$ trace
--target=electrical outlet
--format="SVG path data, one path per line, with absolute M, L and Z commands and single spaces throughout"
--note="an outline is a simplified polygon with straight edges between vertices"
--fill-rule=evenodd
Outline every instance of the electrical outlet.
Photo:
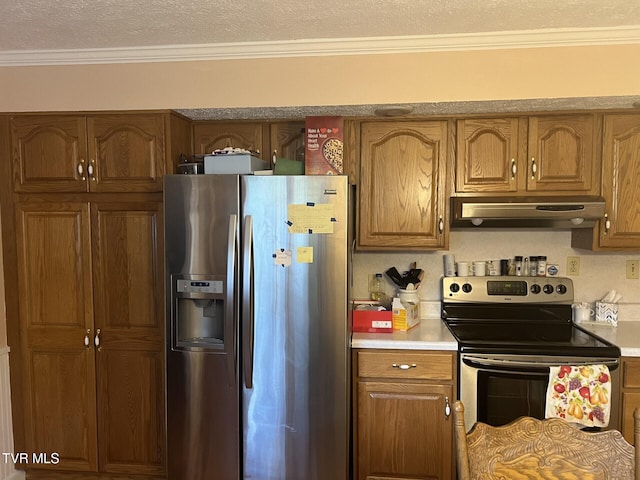
M 567 259 L 567 275 L 572 276 L 578 276 L 580 272 L 580 257 L 578 256 L 568 256 Z
M 626 278 L 629 279 L 639 279 L 640 277 L 639 266 L 640 261 L 638 260 L 627 260 L 626 263 Z

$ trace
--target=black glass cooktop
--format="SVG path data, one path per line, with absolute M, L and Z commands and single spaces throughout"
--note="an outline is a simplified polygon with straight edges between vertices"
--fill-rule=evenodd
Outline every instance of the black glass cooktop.
M 456 304 L 443 306 L 442 313 L 443 320 L 459 344 L 459 350 L 464 353 L 502 353 L 536 355 L 568 355 L 576 357 L 620 357 L 619 348 L 592 334 L 571 322 L 571 305 L 554 305 L 548 306 L 534 305 L 514 306 L 492 305 L 477 305 L 469 306 Z

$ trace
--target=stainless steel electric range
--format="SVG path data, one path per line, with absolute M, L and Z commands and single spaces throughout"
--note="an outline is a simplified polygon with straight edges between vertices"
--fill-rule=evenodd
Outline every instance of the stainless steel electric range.
M 544 418 L 547 386 L 549 379 L 549 366 L 606 364 L 611 372 L 612 392 L 609 428 L 619 428 L 618 398 L 620 349 L 572 322 L 573 283 L 571 279 L 555 277 L 489 277 L 443 277 L 442 282 L 442 296 L 441 317 L 459 344 L 458 395 L 465 405 L 465 423 L 469 429 L 477 420 L 496 426 L 505 424 L 523 415 Z

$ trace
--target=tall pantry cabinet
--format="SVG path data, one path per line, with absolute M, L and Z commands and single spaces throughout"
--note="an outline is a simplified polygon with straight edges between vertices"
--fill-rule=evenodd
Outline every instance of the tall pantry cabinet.
M 58 456 L 59 462 L 17 465 L 27 470 L 27 478 L 77 478 L 81 471 L 87 477 L 116 479 L 120 475 L 142 475 L 146 478 L 165 478 L 162 176 L 172 170 L 175 151 L 189 152 L 188 122 L 173 114 L 163 112 L 74 115 L 19 115 L 2 119 L 3 157 L 10 156 L 10 168 L 3 164 L 2 196 L 4 245 L 14 260 L 6 266 L 8 303 L 9 332 L 12 358 L 12 381 L 16 450 Z

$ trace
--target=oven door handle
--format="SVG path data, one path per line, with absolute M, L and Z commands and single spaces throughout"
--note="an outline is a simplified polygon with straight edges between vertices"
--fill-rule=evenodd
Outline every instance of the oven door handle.
M 607 359 L 595 358 L 587 360 L 578 360 L 578 359 L 559 361 L 561 359 L 523 361 L 503 358 L 497 359 L 488 357 L 472 355 L 464 355 L 461 359 L 464 363 L 470 366 L 497 367 L 503 366 L 506 367 L 550 367 L 569 364 L 577 366 L 600 364 L 605 365 L 611 369 L 619 367 L 619 361 L 616 359 Z

